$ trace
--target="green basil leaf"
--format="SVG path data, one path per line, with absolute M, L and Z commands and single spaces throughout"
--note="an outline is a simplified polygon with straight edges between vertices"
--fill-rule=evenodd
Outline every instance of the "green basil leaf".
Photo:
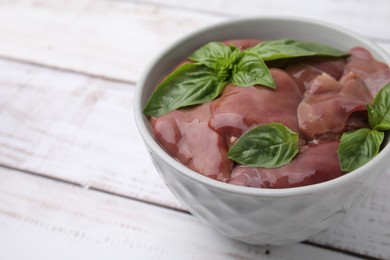
M 271 61 L 281 59 L 302 57 L 311 56 L 321 56 L 340 57 L 348 55 L 347 53 L 341 51 L 326 45 L 311 42 L 307 42 L 299 41 L 291 39 L 280 39 L 282 40 L 269 41 L 265 41 L 245 51 L 249 52 L 254 53 L 258 55 L 265 61 Z
M 155 91 L 154 91 L 144 109 L 144 114 L 152 116 L 160 116 L 182 107 L 198 104 L 205 103 L 214 99 L 220 95 L 226 83 L 215 75 L 215 71 L 205 66 L 198 64 L 184 64 L 167 76 L 157 87 Z
M 238 163 L 252 167 L 276 168 L 284 165 L 290 162 L 294 156 L 298 153 L 299 148 L 298 143 L 299 138 L 298 134 L 282 124 L 278 123 L 269 123 L 271 124 L 262 125 L 248 131 L 239 138 L 230 149 L 227 156 L 232 160 Z
M 235 67 L 233 71 L 231 79 L 231 83 L 237 86 L 241 86 L 243 87 L 256 85 L 258 84 L 269 87 L 273 89 L 277 89 L 275 83 L 267 66 L 260 57 L 254 54 L 250 53 L 244 53 L 244 54 Z
M 387 84 L 378 92 L 374 99 L 373 105 L 367 105 L 369 123 L 372 129 L 380 130 L 381 131 L 385 131 L 390 130 L 390 84 Z
M 383 141 L 384 137 L 384 133 L 376 130 L 371 130 L 367 128 L 362 128 L 355 131 L 347 132 L 342 135 L 338 149 L 338 155 L 341 168 L 344 172 L 350 172 L 360 167 L 369 161 L 379 153 L 380 146 Z
M 380 124 L 380 116 L 378 110 L 371 104 L 367 104 L 368 119 L 370 127 L 373 129 L 375 129 L 376 126 Z
M 226 72 L 227 70 L 231 69 L 236 60 L 240 54 L 240 50 L 232 45 L 230 46 L 224 44 L 220 42 L 210 42 L 194 52 L 189 58 L 191 61 L 203 64 L 204 65 L 217 71 L 222 71 Z

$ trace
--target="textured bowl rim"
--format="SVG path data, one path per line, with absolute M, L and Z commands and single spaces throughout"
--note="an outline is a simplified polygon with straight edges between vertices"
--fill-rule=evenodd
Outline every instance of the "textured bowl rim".
M 381 164 L 390 159 L 390 145 L 386 145 L 378 155 L 369 162 L 361 167 L 351 172 L 337 178 L 321 183 L 298 187 L 291 188 L 275 189 L 255 188 L 235 185 L 218 181 L 205 176 L 194 171 L 188 168 L 172 157 L 163 149 L 149 132 L 148 127 L 145 123 L 146 116 L 143 114 L 142 99 L 143 88 L 146 81 L 153 68 L 165 54 L 184 42 L 202 33 L 208 31 L 242 22 L 259 21 L 287 21 L 302 22 L 324 27 L 343 33 L 364 43 L 377 51 L 386 64 L 390 64 L 390 56 L 378 46 L 360 35 L 347 29 L 328 23 L 311 19 L 285 16 L 262 16 L 260 17 L 250 17 L 240 18 L 228 21 L 219 22 L 195 31 L 181 38 L 166 48 L 150 62 L 141 75 L 136 86 L 134 101 L 134 115 L 137 127 L 145 143 L 151 151 L 161 158 L 169 165 L 182 173 L 185 177 L 197 182 L 201 183 L 211 188 L 244 195 L 268 197 L 282 197 L 299 196 L 307 194 L 316 193 L 338 188 L 351 183 L 362 175 L 371 173 Z

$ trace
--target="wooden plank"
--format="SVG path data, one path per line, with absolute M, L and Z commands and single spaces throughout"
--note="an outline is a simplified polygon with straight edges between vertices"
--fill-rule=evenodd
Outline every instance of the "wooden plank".
M 134 82 L 147 62 L 166 46 L 173 41 L 191 31 L 213 22 L 221 20 L 221 18 L 199 13 L 185 12 L 136 3 L 117 1 L 93 1 L 83 0 L 69 1 L 65 0 L 55 1 L 21 1 L 0 2 L 0 55 L 66 69 L 80 71 L 85 73 Z
M 358 1 L 350 0 L 334 3 L 334 0 L 322 0 L 310 5 L 305 1 L 263 1 L 247 0 L 237 5 L 237 1 L 211 1 L 206 5 L 200 1 L 157 0 L 149 1 L 91 1 L 83 0 L 71 1 L 61 0 L 57 1 L 41 0 L 0 1 L 0 56 L 7 57 L 104 77 L 135 82 L 148 61 L 169 44 L 181 37 L 199 28 L 238 16 L 253 15 L 296 15 L 328 21 L 349 28 L 374 39 L 386 39 L 388 42 L 376 41 L 390 52 L 390 37 L 387 30 L 390 26 L 389 6 L 390 2 L 386 0 L 368 1 Z
M 240 0 L 239 2 L 231 0 L 225 0 L 211 1 L 205 4 L 201 1 L 191 0 L 186 1 L 170 0 L 144 0 L 143 2 L 156 4 L 162 7 L 171 8 L 182 8 L 187 11 L 192 11 L 205 12 L 211 15 L 236 17 L 251 16 L 297 16 L 312 19 L 320 20 L 338 25 L 379 41 L 390 41 L 390 37 L 388 30 L 390 23 L 390 16 L 387 14 L 390 9 L 390 2 L 386 0 L 363 1 L 349 0 L 340 1 L 328 0 L 319 0 L 312 4 L 307 4 L 307 1 L 297 1 L 281 0 L 277 1 L 261 0 Z
M 349 218 L 337 225 L 329 229 L 328 231 L 317 236 L 310 241 L 324 245 L 329 245 L 336 248 L 341 248 L 345 250 L 350 250 L 362 254 L 367 254 L 382 259 L 390 259 L 390 184 L 390 174 L 388 174 L 382 183 L 381 183 L 376 187 L 374 192 L 362 205 L 355 209 Z
M 319 260 L 336 259 L 352 260 L 357 258 L 331 251 L 302 244 L 298 244 L 282 247 L 269 247 L 251 246 L 230 240 L 217 234 L 211 229 L 198 222 L 190 215 L 113 196 L 50 180 L 45 179 L 0 168 L 0 259 L 158 259 L 291 259 L 315 259 Z
M 0 164 L 30 171 L 75 183 L 87 188 L 97 189 L 179 209 L 184 209 L 165 187 L 150 161 L 133 121 L 133 86 L 120 83 L 116 83 L 72 73 L 53 70 L 15 62 L 0 60 L 0 106 Z M 389 236 L 390 232 L 390 211 L 387 201 L 389 197 L 389 178 L 380 184 L 373 197 L 357 210 L 353 216 L 312 241 L 322 244 L 376 256 L 386 256 L 390 258 Z
M 133 100 L 134 86 L 130 84 L 115 83 L 83 75 L 47 69 L 15 62 L 0 60 L 0 164 L 36 172 L 69 181 L 87 187 L 102 189 L 132 197 L 179 208 L 181 207 L 164 185 L 154 168 L 133 121 Z

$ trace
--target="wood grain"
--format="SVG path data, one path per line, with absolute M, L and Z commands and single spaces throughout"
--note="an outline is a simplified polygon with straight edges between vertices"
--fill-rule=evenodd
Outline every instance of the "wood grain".
M 155 171 L 133 121 L 133 85 L 114 83 L 77 74 L 45 69 L 35 66 L 0 60 L 0 126 L 0 164 L 31 171 L 69 181 L 83 186 L 106 190 L 132 197 L 179 208 L 181 207 L 164 185 Z
M 280 0 L 276 1 L 262 0 L 242 0 L 238 2 L 234 0 L 224 0 L 210 1 L 207 5 L 200 1 L 154 0 L 144 0 L 139 2 L 157 4 L 162 7 L 167 8 L 181 8 L 185 11 L 196 11 L 216 16 L 231 17 L 256 16 L 293 16 L 309 18 L 335 24 L 351 30 L 381 42 L 390 42 L 390 38 L 387 25 L 390 25 L 390 16 L 387 14 L 390 9 L 390 2 L 386 0 L 363 1 L 349 0 L 340 1 L 334 0 L 318 0 L 309 4 L 304 1 L 298 1 Z
M 357 259 L 350 256 L 302 244 L 297 244 L 284 247 L 269 247 L 251 246 L 230 240 L 217 234 L 211 229 L 198 222 L 190 215 L 177 212 L 89 190 L 4 169 L 0 169 L 0 246 L 0 259 L 158 259 L 273 259 L 286 260 L 315 259 Z
M 119 1 L 92 1 L 84 0 L 68 1 L 64 0 L 56 1 L 17 1 L 0 2 L 0 55 L 49 66 L 62 68 L 108 78 L 130 81 L 136 81 L 145 64 L 160 51 L 175 40 L 191 31 L 211 23 L 219 21 L 223 18 L 216 17 L 195 12 L 183 12 L 179 10 L 163 8 L 136 3 Z
M 333 247 L 351 251 L 359 253 L 363 255 L 369 255 L 381 259 L 390 259 L 390 184 L 390 174 L 387 174 L 386 178 L 376 187 L 374 192 L 363 204 L 356 208 L 346 220 L 339 224 L 330 228 L 327 232 L 320 234 L 309 241 L 324 245 L 329 245 Z
M 211 1 L 206 5 L 201 1 L 156 0 L 152 1 L 109 1 L 97 0 L 93 1 L 81 0 L 65 1 L 31 0 L 0 1 L 0 56 L 21 60 L 112 79 L 135 82 L 146 64 L 158 53 L 174 41 L 202 27 L 239 16 L 256 15 L 288 15 L 314 18 L 349 28 L 357 32 L 370 37 L 390 52 L 390 38 L 388 31 L 390 20 L 388 13 L 390 2 L 385 0 L 367 1 L 358 1 L 350 0 L 342 1 L 326 0 L 316 1 L 316 4 L 308 4 L 304 1 L 265 1 L 246 0 L 238 5 L 236 1 Z

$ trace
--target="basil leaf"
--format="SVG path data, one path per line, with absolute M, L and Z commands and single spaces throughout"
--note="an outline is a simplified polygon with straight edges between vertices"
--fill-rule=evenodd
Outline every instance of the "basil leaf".
M 367 104 L 368 119 L 370 127 L 373 129 L 375 129 L 376 126 L 379 125 L 381 120 L 380 119 L 379 111 L 371 104 Z
M 227 155 L 230 159 L 240 164 L 246 165 L 253 167 L 276 168 L 284 165 L 290 162 L 294 156 L 298 153 L 299 148 L 298 143 L 299 138 L 298 134 L 282 124 L 278 123 L 269 123 L 271 124 L 262 125 L 248 131 L 239 138 L 230 149 Z
M 372 129 L 380 130 L 385 131 L 390 129 L 390 84 L 387 84 L 378 92 L 374 99 L 373 105 L 367 105 L 369 123 Z
M 153 92 L 144 109 L 144 114 L 152 116 L 160 116 L 182 107 L 198 104 L 205 103 L 214 99 L 221 93 L 226 83 L 215 75 L 215 71 L 200 64 L 184 64 L 170 74 L 158 85 L 156 90 Z
M 299 41 L 291 39 L 283 39 L 279 40 L 271 41 L 266 41 L 259 44 L 245 51 L 259 55 L 264 61 L 271 61 L 281 59 L 301 57 L 308 56 L 321 56 L 340 57 L 348 55 L 347 53 L 341 51 L 326 45 L 311 42 L 307 42 Z
M 347 132 L 342 135 L 338 149 L 338 155 L 341 168 L 344 172 L 349 172 L 355 170 L 369 161 L 379 153 L 380 146 L 383 141 L 384 137 L 384 133 L 376 130 L 371 130 L 367 128 L 362 128 L 355 131 Z
M 236 60 L 240 55 L 240 50 L 232 45 L 228 46 L 220 42 L 210 42 L 194 52 L 189 58 L 191 61 L 200 63 L 204 65 L 217 71 L 221 71 L 225 72 L 231 69 Z
M 256 85 L 258 84 L 269 87 L 273 89 L 277 89 L 275 83 L 267 66 L 260 57 L 254 54 L 248 53 L 244 53 L 244 54 L 235 67 L 233 71 L 231 79 L 231 83 L 237 86 L 243 86 L 243 87 Z

